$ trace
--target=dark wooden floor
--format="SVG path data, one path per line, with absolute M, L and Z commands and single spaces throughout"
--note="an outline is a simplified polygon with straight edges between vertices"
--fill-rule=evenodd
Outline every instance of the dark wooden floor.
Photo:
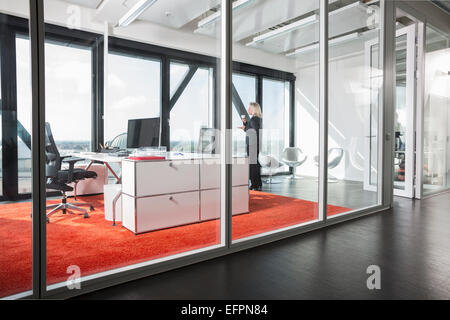
M 81 299 L 450 299 L 450 193 L 419 201 L 397 198 L 394 209 L 299 236 L 228 256 L 107 289 L 79 297 Z M 366 268 L 370 265 L 378 265 L 381 269 L 381 290 L 371 291 L 366 288 Z

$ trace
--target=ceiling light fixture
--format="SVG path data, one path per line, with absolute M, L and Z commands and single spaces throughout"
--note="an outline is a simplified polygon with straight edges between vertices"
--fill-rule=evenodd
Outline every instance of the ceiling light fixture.
M 365 33 L 358 32 L 353 33 L 349 34 L 329 40 L 329 46 L 332 46 L 338 44 L 356 39 Z M 319 43 L 315 43 L 315 44 L 310 45 L 297 49 L 293 52 L 286 54 L 286 56 L 294 56 L 298 54 L 308 52 L 313 50 L 319 48 Z
M 201 20 L 198 24 L 198 28 L 202 28 L 207 26 L 215 22 L 220 19 L 221 15 L 221 10 L 218 11 Z M 253 0 L 238 0 L 234 2 L 233 1 L 232 10 L 234 11 L 240 9 L 249 4 L 249 3 L 255 1 Z
M 269 39 L 271 39 L 293 31 L 302 27 L 318 22 L 319 18 L 320 17 L 316 14 L 315 14 L 308 17 L 294 22 L 282 27 L 253 38 L 253 41 L 247 43 L 247 47 L 248 46 L 263 42 Z
M 126 27 L 130 25 L 133 22 L 144 12 L 158 0 L 141 0 L 129 10 L 119 21 L 117 26 L 120 27 Z

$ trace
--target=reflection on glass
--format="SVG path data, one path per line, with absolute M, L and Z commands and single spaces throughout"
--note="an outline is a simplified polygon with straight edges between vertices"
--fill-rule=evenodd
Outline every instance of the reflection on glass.
M 395 121 L 395 143 L 394 166 L 394 188 L 405 190 L 405 188 L 406 149 L 407 137 L 406 131 L 407 127 L 407 116 L 406 81 L 407 81 L 406 74 L 406 58 L 407 54 L 406 45 L 406 35 L 404 35 L 397 37 L 396 44 L 396 98 Z
M 170 118 L 170 134 L 171 140 L 170 145 L 170 149 L 174 151 L 191 152 L 196 152 L 198 149 L 199 135 L 201 128 L 213 128 L 213 109 L 214 105 L 213 88 L 213 72 L 212 68 L 199 68 L 197 69 L 186 87 L 182 88 L 180 86 L 187 75 L 186 69 L 177 64 L 171 64 L 171 89 L 174 93 L 178 90 L 183 91 L 171 111 Z
M 450 90 L 450 77 L 448 73 L 450 69 L 450 37 L 432 26 L 427 26 L 426 31 L 425 77 L 424 116 L 424 148 L 423 161 L 424 165 L 423 170 L 423 190 L 425 195 L 442 190 L 450 187 Z
M 329 16 L 329 94 L 328 99 L 329 105 L 328 146 L 328 216 L 332 217 L 344 212 L 348 212 L 376 205 L 378 204 L 378 182 L 375 177 L 379 172 L 378 153 L 379 143 L 378 138 L 379 112 L 378 103 L 380 80 L 382 75 L 379 66 L 379 26 L 377 16 L 377 7 L 356 1 L 344 4 L 333 2 Z
M 18 45 L 16 39 L 20 37 L 27 37 L 28 31 L 29 1 L 25 0 L 0 2 L 0 50 L 1 70 L 0 83 L 1 87 L 0 100 L 0 252 L 0 299 L 7 297 L 19 298 L 31 295 L 32 283 L 32 222 L 30 216 L 32 206 L 31 199 L 31 112 L 31 78 L 29 72 L 23 72 L 29 69 L 30 59 L 30 47 Z
M 247 75 L 234 73 L 233 76 L 233 84 L 243 104 L 247 108 L 251 102 L 256 102 L 256 86 L 257 80 L 255 76 L 251 76 Z M 233 116 L 232 120 L 233 136 L 233 154 L 244 154 L 247 152 L 246 147 L 246 133 L 242 130 L 238 128 L 242 126 L 242 116 L 238 110 L 234 101 L 233 104 Z
M 289 82 L 279 81 L 267 79 L 263 79 L 263 110 L 264 114 L 263 123 L 262 153 L 274 156 L 278 159 L 282 159 L 285 148 L 289 147 L 289 128 L 290 86 Z M 288 167 L 280 163 L 280 167 L 274 170 L 278 173 L 288 171 Z
M 87 2 L 44 1 L 47 39 L 46 53 L 47 122 L 46 166 L 47 202 L 47 284 L 49 290 L 66 286 L 67 278 L 84 281 L 87 276 L 93 278 L 138 264 L 156 263 L 159 259 L 170 260 L 174 255 L 189 254 L 221 245 L 220 165 L 205 165 L 205 159 L 190 152 L 197 152 L 201 134 L 215 128 L 220 108 L 215 78 L 220 72 L 220 27 L 217 37 L 206 38 L 195 31 L 201 18 L 216 13 L 222 1 L 199 1 L 177 0 L 177 7 L 167 1 L 156 1 L 126 26 L 116 22 L 134 7 L 117 5 L 117 1 L 106 1 L 98 7 Z M 173 152 L 150 153 L 137 149 L 151 146 L 156 147 L 160 144 Z M 217 156 L 204 151 L 203 157 L 210 160 Z M 105 23 L 109 25 L 109 35 L 104 35 Z M 220 26 L 219 19 L 211 25 Z M 61 158 L 64 153 L 73 157 Z
M 127 132 L 128 120 L 159 117 L 161 105 L 161 85 L 159 80 L 161 72 L 161 63 L 156 60 L 129 56 L 110 52 L 108 58 L 108 93 L 107 102 L 105 106 L 105 142 L 112 141 Z M 123 119 L 118 122 L 117 119 Z
M 236 65 L 233 80 L 237 92 L 233 92 L 233 127 L 243 126 L 240 115 L 249 112 L 247 121 L 252 121 L 250 102 L 254 101 L 262 106 L 262 124 L 259 160 L 262 188 L 255 187 L 250 182 L 249 205 L 248 214 L 233 215 L 233 241 L 240 240 L 278 231 L 318 220 L 318 168 L 315 163 L 319 150 L 319 49 L 317 45 L 319 38 L 319 1 L 285 1 L 290 10 L 279 10 L 280 1 L 274 0 L 250 2 L 245 6 L 233 10 L 233 59 L 252 66 Z M 234 135 L 234 151 L 246 148 L 245 134 L 241 132 L 241 136 Z M 233 206 L 237 207 L 243 201 L 236 191 L 233 195 Z M 242 176 L 243 172 L 238 165 L 233 165 L 233 176 L 237 172 Z M 238 105 L 238 100 L 242 100 L 242 105 Z M 250 167 L 250 179 L 253 171 Z M 251 135 L 247 140 L 250 145 Z

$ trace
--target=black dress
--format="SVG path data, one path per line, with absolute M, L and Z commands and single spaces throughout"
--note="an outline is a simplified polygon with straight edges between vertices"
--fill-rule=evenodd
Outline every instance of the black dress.
M 247 134 L 246 140 L 247 148 L 247 153 L 249 157 L 250 169 L 251 188 L 262 188 L 261 171 L 261 166 L 259 162 L 258 156 L 260 151 L 260 130 L 262 127 L 262 119 L 254 116 L 250 120 L 245 123 L 245 130 Z

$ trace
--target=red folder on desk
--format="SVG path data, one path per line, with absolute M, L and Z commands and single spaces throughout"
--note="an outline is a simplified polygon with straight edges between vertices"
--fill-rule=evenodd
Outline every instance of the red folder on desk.
M 167 157 L 159 156 L 134 156 L 136 157 L 130 156 L 129 159 L 135 161 L 141 161 L 158 160 L 165 160 L 166 158 Z

